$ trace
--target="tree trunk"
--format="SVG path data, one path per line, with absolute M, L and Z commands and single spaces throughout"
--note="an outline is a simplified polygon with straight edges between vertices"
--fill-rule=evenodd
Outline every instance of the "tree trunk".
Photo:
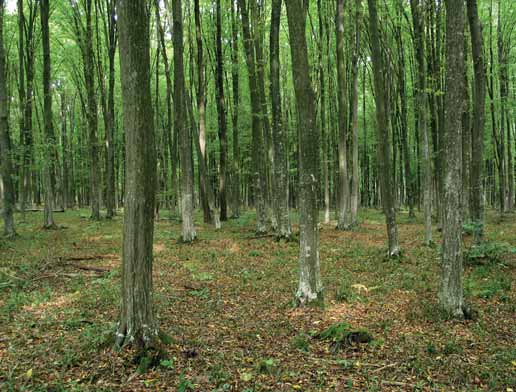
M 219 191 L 220 217 L 221 221 L 227 221 L 226 176 L 227 137 L 226 106 L 225 102 L 224 89 L 224 68 L 222 46 L 222 33 L 221 10 L 221 0 L 216 0 L 216 86 L 216 91 L 217 107 L 219 127 L 220 157 Z
M 276 216 L 277 226 L 276 236 L 279 238 L 290 239 L 292 234 L 290 224 L 288 198 L 288 165 L 286 147 L 286 139 L 285 130 L 282 120 L 281 104 L 280 81 L 280 52 L 279 39 L 280 23 L 282 0 L 273 0 L 272 7 L 270 38 L 270 71 L 271 85 L 270 83 L 272 118 L 272 130 L 274 157 L 274 180 L 273 204 L 274 212 Z
M 6 64 L 6 56 L 4 47 L 3 20 L 5 8 L 4 0 L 0 0 L 0 142 L 1 170 L 3 186 L 3 207 L 4 229 L 4 235 L 8 237 L 12 237 L 16 236 L 14 224 L 15 191 L 13 181 L 13 167 L 11 146 L 9 134 L 8 101 Z
M 391 155 L 389 137 L 389 116 L 387 116 L 387 108 L 386 85 L 384 79 L 385 68 L 383 64 L 383 59 L 380 46 L 378 20 L 376 6 L 376 0 L 368 0 L 369 10 L 369 21 L 371 42 L 375 93 L 378 157 L 379 161 L 376 166 L 380 171 L 381 201 L 386 218 L 388 241 L 388 253 L 389 257 L 395 257 L 399 255 L 400 251 L 398 240 L 398 235 L 396 222 L 395 201 L 391 178 Z
M 439 293 L 439 300 L 441 307 L 454 317 L 464 318 L 464 305 L 462 279 L 463 270 L 462 259 L 462 225 L 461 194 L 462 190 L 461 165 L 462 154 L 461 149 L 461 122 L 463 103 L 464 64 L 464 4 L 463 0 L 446 0 L 446 69 L 445 80 L 447 88 L 445 94 L 445 126 L 444 141 L 445 152 L 443 191 L 443 242 L 441 283 Z
M 358 64 L 360 52 L 360 29 L 362 16 L 361 15 L 361 0 L 355 0 L 355 11 L 354 42 L 352 62 L 352 85 L 351 104 L 352 114 L 351 119 L 352 141 L 352 178 L 351 201 L 351 225 L 355 228 L 358 224 L 359 183 L 359 164 L 358 157 L 359 153 L 358 148 L 358 91 Z
M 306 29 L 306 10 L 303 0 L 286 0 L 292 62 L 292 70 L 298 115 L 298 121 L 300 153 L 300 210 L 300 275 L 297 296 L 300 305 L 304 305 L 314 301 L 323 301 L 323 288 L 320 274 L 319 253 L 318 211 L 317 203 L 318 187 L 319 134 L 316 123 L 316 102 L 310 79 L 307 44 L 305 35 Z
M 51 72 L 50 42 L 49 39 L 49 0 L 42 0 L 40 3 L 40 9 L 42 40 L 43 54 L 43 76 L 44 118 L 45 140 L 46 144 L 45 149 L 44 176 L 45 194 L 44 220 L 43 227 L 51 230 L 56 227 L 53 217 L 54 201 L 54 182 L 52 181 L 54 170 L 54 155 L 52 151 L 55 145 L 55 139 L 52 116 Z
M 347 146 L 347 130 L 346 113 L 348 109 L 346 98 L 347 91 L 345 81 L 346 69 L 344 54 L 344 0 L 337 0 L 336 17 L 336 49 L 337 53 L 338 105 L 338 120 L 339 138 L 338 142 L 339 156 L 339 183 L 340 185 L 338 194 L 339 198 L 338 209 L 338 220 L 337 229 L 342 230 L 350 230 L 351 224 L 348 207 L 350 194 L 349 189 Z
M 187 124 L 185 100 L 184 93 L 185 89 L 183 55 L 183 33 L 182 10 L 182 0 L 170 0 L 172 7 L 170 7 L 169 0 L 166 0 L 167 7 L 172 13 L 174 61 L 174 107 L 176 132 L 180 141 L 181 186 L 182 242 L 192 242 L 196 237 L 196 232 L 193 217 L 194 202 L 193 187 L 193 176 L 191 132 Z
M 232 217 L 238 218 L 240 214 L 240 154 L 238 125 L 239 114 L 239 68 L 238 31 L 235 9 L 236 5 L 234 1 L 230 0 L 232 32 L 232 46 L 231 50 L 232 68 L 232 82 L 233 102 L 232 125 L 233 147 L 233 159 L 232 182 L 232 197 L 233 201 L 232 210 Z
M 471 190 L 470 205 L 470 218 L 477 227 L 475 231 L 475 242 L 478 243 L 482 241 L 483 233 L 483 196 L 482 175 L 483 161 L 485 110 L 485 75 L 483 51 L 482 25 L 478 15 L 477 0 L 467 0 L 467 11 L 470 29 L 472 48 L 472 56 L 474 71 L 473 117 L 472 130 L 471 176 L 470 183 Z
M 120 52 L 122 95 L 124 113 L 126 175 L 125 179 L 123 256 L 122 267 L 122 303 L 117 335 L 117 345 L 130 344 L 144 350 L 155 347 L 159 335 L 152 302 L 152 277 L 154 214 L 156 179 L 156 160 L 154 140 L 153 115 L 150 87 L 150 62 L 149 19 L 146 1 L 142 0 L 119 1 L 117 11 L 120 33 Z
M 427 106 L 425 50 L 425 30 L 423 9 L 423 5 L 420 0 L 410 0 L 414 30 L 414 48 L 417 65 L 417 72 L 416 89 L 417 93 L 416 102 L 418 111 L 417 116 L 423 161 L 423 198 L 425 230 L 425 236 L 424 243 L 429 246 L 432 242 L 432 166 L 430 154 L 429 137 L 427 123 Z
M 256 207 L 256 230 L 257 234 L 261 234 L 266 233 L 267 229 L 266 224 L 267 219 L 266 200 L 266 184 L 267 180 L 263 156 L 264 152 L 263 144 L 262 115 L 260 96 L 258 89 L 257 70 L 255 58 L 255 52 L 249 24 L 249 15 L 247 7 L 246 0 L 238 0 L 239 7 L 241 12 L 244 46 L 248 71 L 249 85 L 252 115 L 252 155 L 253 159 L 252 170 L 254 182 L 254 200 Z

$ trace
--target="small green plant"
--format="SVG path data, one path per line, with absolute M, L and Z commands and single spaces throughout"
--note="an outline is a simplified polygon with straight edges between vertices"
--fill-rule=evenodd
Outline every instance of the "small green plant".
M 160 366 L 167 369 L 174 369 L 175 366 L 174 361 L 173 359 L 165 359 L 160 361 Z
M 180 392 L 194 391 L 194 385 L 187 379 L 186 379 L 184 374 L 182 373 L 179 378 L 179 382 L 177 391 Z
M 303 352 L 308 353 L 310 350 L 310 345 L 309 340 L 307 335 L 303 333 L 302 333 L 295 336 L 292 341 L 292 346 L 296 349 Z
M 483 223 L 481 222 L 468 222 L 463 225 L 463 232 L 467 235 L 475 235 L 480 234 L 483 230 Z
M 335 353 L 341 348 L 346 345 L 350 345 L 364 343 L 369 343 L 373 341 L 371 334 L 365 330 L 351 330 L 350 325 L 344 322 L 334 324 L 315 336 L 322 340 L 329 340 L 331 351 Z
M 276 373 L 278 369 L 277 366 L 276 362 L 271 358 L 267 359 L 265 359 L 258 362 L 257 369 L 258 372 L 262 374 L 267 374 L 272 375 Z

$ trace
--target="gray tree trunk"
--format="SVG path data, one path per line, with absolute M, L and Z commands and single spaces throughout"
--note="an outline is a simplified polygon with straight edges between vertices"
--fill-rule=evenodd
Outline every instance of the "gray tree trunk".
M 12 181 L 13 172 L 12 153 L 10 144 L 8 116 L 8 96 L 7 87 L 6 58 L 4 46 L 3 21 L 5 7 L 4 0 L 0 0 L 0 144 L 1 170 L 3 186 L 3 207 L 4 229 L 4 235 L 8 237 L 12 237 L 16 236 L 14 224 L 14 211 L 15 197 L 13 179 Z
M 182 0 L 166 0 L 167 8 L 172 14 L 174 61 L 174 102 L 175 124 L 180 144 L 181 182 L 181 204 L 182 226 L 182 242 L 192 242 L 196 237 L 196 233 L 193 216 L 194 205 L 193 182 L 192 150 L 191 135 L 190 129 L 187 124 L 185 100 L 185 89 L 183 55 L 183 35 L 182 4 Z
M 252 115 L 252 154 L 253 160 L 252 171 L 254 190 L 254 199 L 256 207 L 256 230 L 257 234 L 262 234 L 267 232 L 266 224 L 267 220 L 266 193 L 266 188 L 267 179 L 264 161 L 262 110 L 260 96 L 258 88 L 257 70 L 255 52 L 250 28 L 249 15 L 247 7 L 246 0 L 238 0 L 239 7 L 241 12 L 243 37 L 244 46 L 248 71 L 249 85 Z
M 297 296 L 300 305 L 304 305 L 314 301 L 321 301 L 323 297 L 323 290 L 320 272 L 319 248 L 318 213 L 317 201 L 318 189 L 319 131 L 316 124 L 316 105 L 314 92 L 311 85 L 306 38 L 306 10 L 303 0 L 286 0 L 292 62 L 292 70 L 298 115 L 300 159 L 300 190 L 299 194 L 300 230 L 300 275 Z
M 462 221 L 461 200 L 462 184 L 461 169 L 462 163 L 461 122 L 463 103 L 464 63 L 464 46 L 463 42 L 465 9 L 463 0 L 446 0 L 446 68 L 445 81 L 446 85 L 445 98 L 445 124 L 444 145 L 445 149 L 443 201 L 443 242 L 441 283 L 439 293 L 439 301 L 442 308 L 455 317 L 460 318 L 464 317 L 463 309 L 464 305 L 462 279 L 463 270 L 462 259 Z
M 117 343 L 120 347 L 125 344 L 133 345 L 140 349 L 152 348 L 157 342 L 158 330 L 152 303 L 152 277 L 154 214 L 156 182 L 156 157 L 154 141 L 153 114 L 150 87 L 150 63 L 149 18 L 146 0 L 119 0 L 117 11 L 119 21 L 121 76 L 124 127 L 126 135 L 126 162 L 122 278 L 122 303 L 117 335 Z
M 358 63 L 360 52 L 360 42 L 361 12 L 361 0 L 355 0 L 355 12 L 354 16 L 355 20 L 354 27 L 354 41 L 352 63 L 352 93 L 351 98 L 352 116 L 351 120 L 352 138 L 352 178 L 351 201 L 351 225 L 354 227 L 358 225 L 359 184 L 359 162 L 358 157 L 359 153 L 358 148 L 358 69 Z
M 55 137 L 52 116 L 51 72 L 50 42 L 49 39 L 49 0 L 42 0 L 40 3 L 40 9 L 42 40 L 43 54 L 43 87 L 44 109 L 45 147 L 44 178 L 45 198 L 43 228 L 50 229 L 57 228 L 53 217 L 54 201 L 54 183 L 53 179 L 54 171 L 54 158 L 53 149 L 55 145 Z
M 414 30 L 414 47 L 417 66 L 417 78 L 416 83 L 417 95 L 416 99 L 417 103 L 419 132 L 421 143 L 421 148 L 423 160 L 423 201 L 424 211 L 425 233 L 424 243 L 429 246 L 432 242 L 432 166 L 430 154 L 429 137 L 427 123 L 427 110 L 426 75 L 425 52 L 425 35 L 424 16 L 422 4 L 420 0 L 410 0 Z
M 274 181 L 272 182 L 274 187 L 273 198 L 273 206 L 276 217 L 277 225 L 276 237 L 280 238 L 289 239 L 292 235 L 289 216 L 288 193 L 288 164 L 286 148 L 286 137 L 282 120 L 280 82 L 280 55 L 279 39 L 280 23 L 282 0 L 273 0 L 272 7 L 270 38 L 270 73 L 271 83 L 270 87 L 272 108 L 272 132 L 274 155 Z
M 483 48 L 482 25 L 478 13 L 477 0 L 467 0 L 467 11 L 472 45 L 472 56 L 474 72 L 473 116 L 472 133 L 472 145 L 471 164 L 470 171 L 471 175 L 470 184 L 471 191 L 470 204 L 470 218 L 477 227 L 475 231 L 475 242 L 478 243 L 482 241 L 483 235 L 483 228 L 484 218 L 482 174 L 483 160 L 484 138 L 486 81 L 485 74 Z
M 389 257 L 394 257 L 399 255 L 400 251 L 398 240 L 398 235 L 396 221 L 395 200 L 391 177 L 391 153 L 389 135 L 389 116 L 387 116 L 387 95 L 384 73 L 385 69 L 380 45 L 378 19 L 376 7 L 376 0 L 368 0 L 369 10 L 369 22 L 372 52 L 373 71 L 375 92 L 377 137 L 378 159 L 377 168 L 379 169 L 381 197 L 382 204 L 386 219 L 388 239 L 388 253 Z
M 338 205 L 338 218 L 337 229 L 342 230 L 349 230 L 351 226 L 349 210 L 349 196 L 350 198 L 349 185 L 347 155 L 347 126 L 346 115 L 348 108 L 346 100 L 347 90 L 345 81 L 346 71 L 346 67 L 344 55 L 344 0 L 337 0 L 336 17 L 336 48 L 337 54 L 338 108 L 338 124 L 339 136 L 338 140 L 339 162 L 339 182 L 340 188 L 338 194 L 339 198 Z

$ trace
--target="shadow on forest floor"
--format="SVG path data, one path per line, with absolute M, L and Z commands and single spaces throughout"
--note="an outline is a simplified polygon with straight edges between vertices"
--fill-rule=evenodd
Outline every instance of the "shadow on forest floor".
M 179 245 L 180 223 L 163 219 L 157 222 L 155 234 L 154 299 L 161 329 L 173 339 L 167 348 L 170 358 L 148 372 L 141 375 L 125 354 L 119 355 L 110 348 L 119 300 L 121 230 L 122 218 L 92 223 L 84 210 L 58 214 L 58 223 L 67 227 L 57 231 L 40 230 L 41 213 L 28 213 L 26 222 L 18 225 L 19 238 L 0 244 L 0 390 L 135 391 L 140 390 L 201 391 L 328 391 L 357 390 L 379 391 L 418 390 L 508 391 L 516 385 L 516 293 L 512 289 L 516 276 L 516 218 L 497 224 L 495 213 L 489 214 L 487 236 L 491 249 L 471 248 L 471 237 L 465 236 L 468 258 L 464 283 L 467 299 L 478 312 L 477 320 L 464 322 L 447 321 L 436 309 L 436 294 L 439 276 L 439 248 L 422 247 L 423 229 L 421 217 L 412 223 L 406 214 L 400 214 L 400 235 L 403 257 L 390 262 L 384 259 L 386 237 L 383 216 L 375 210 L 362 211 L 362 225 L 353 232 L 334 231 L 335 222 L 321 226 L 321 264 L 326 300 L 325 308 L 293 309 L 292 304 L 297 282 L 298 243 L 279 243 L 270 238 L 253 239 L 254 217 L 251 213 L 226 223 L 219 232 L 206 225 L 198 226 L 199 241 L 191 245 Z M 351 343 L 336 351 L 325 341 L 314 337 L 333 324 L 344 322 L 371 334 L 375 340 L 367 344 Z M 437 230 L 433 236 L 441 242 Z

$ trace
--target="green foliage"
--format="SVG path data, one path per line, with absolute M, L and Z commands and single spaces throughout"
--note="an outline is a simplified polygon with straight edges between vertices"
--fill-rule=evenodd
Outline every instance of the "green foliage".
M 310 350 L 309 336 L 303 333 L 302 333 L 295 336 L 292 341 L 292 346 L 296 349 L 303 352 L 308 353 Z
M 373 341 L 371 334 L 366 330 L 352 330 L 348 323 L 344 322 L 333 324 L 326 329 L 319 333 L 316 337 L 322 340 L 326 340 L 330 341 L 330 347 L 332 352 L 336 352 L 346 345 L 350 345 L 364 343 L 369 343 Z
M 478 245 L 474 245 L 470 248 L 469 248 L 465 254 L 465 259 L 469 262 L 475 264 L 481 263 L 482 261 L 489 262 L 500 262 L 502 259 L 502 257 L 508 254 L 516 254 L 516 247 L 511 246 L 505 243 L 491 242 L 484 242 Z
M 194 386 L 187 378 L 186 380 L 184 373 L 180 374 L 179 382 L 177 392 L 181 392 L 194 391 Z
M 464 286 L 466 295 L 487 299 L 498 295 L 502 295 L 501 298 L 504 299 L 504 293 L 510 292 L 511 288 L 511 278 L 501 271 L 497 270 L 493 272 L 494 267 L 486 266 L 479 266 L 473 270 L 471 274 L 465 279 Z
M 270 358 L 268 359 L 264 359 L 259 361 L 257 365 L 257 371 L 262 374 L 266 374 L 273 375 L 277 373 L 279 369 L 277 364 L 274 359 Z
M 483 222 L 468 222 L 463 224 L 463 232 L 467 235 L 477 235 L 483 232 L 484 226 Z

